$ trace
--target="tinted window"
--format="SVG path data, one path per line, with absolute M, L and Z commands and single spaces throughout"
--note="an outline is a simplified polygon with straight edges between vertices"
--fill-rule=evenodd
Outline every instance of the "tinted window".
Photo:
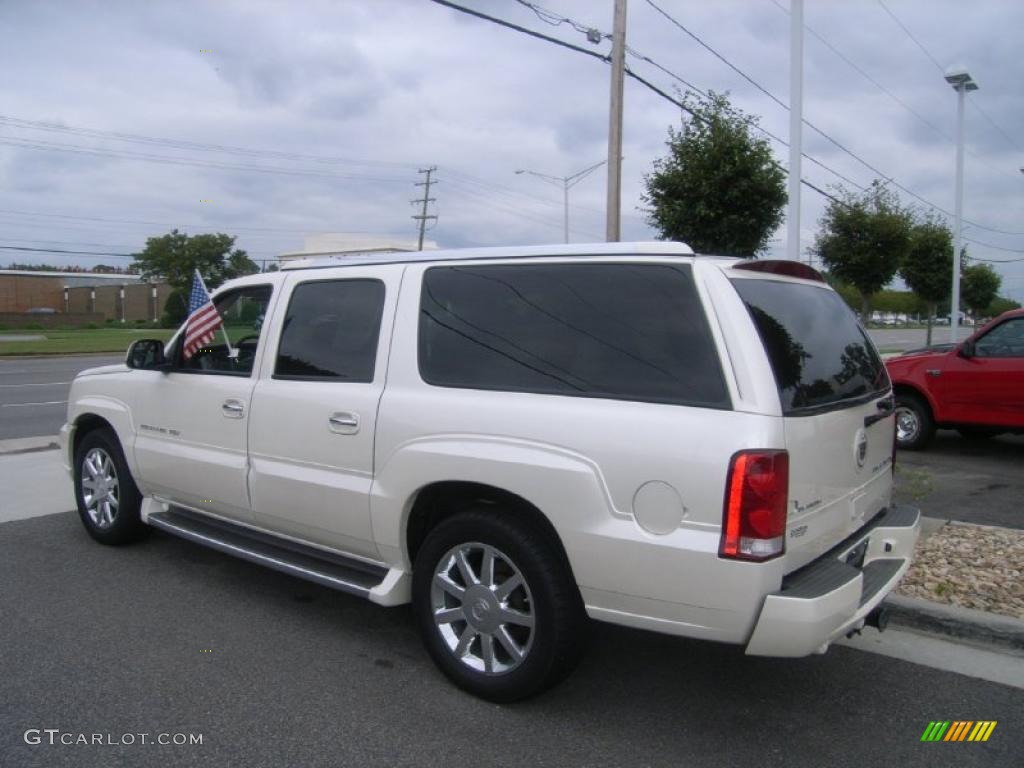
M 1024 357 L 1024 318 L 1006 320 L 978 339 L 975 345 L 975 354 L 980 357 Z
M 171 355 L 178 371 L 247 376 L 251 374 L 262 327 L 262 323 L 272 292 L 271 286 L 252 286 L 218 295 L 214 301 L 221 323 L 214 331 L 209 340 L 186 358 L 182 344 L 187 336 L 188 320 Z
M 426 382 L 442 386 L 518 391 L 724 407 L 729 405 L 721 368 L 688 265 L 600 264 L 548 264 L 540 265 L 435 267 L 425 272 L 421 303 L 420 370 Z
M 783 412 L 789 415 L 816 412 L 851 399 L 867 397 L 888 389 L 889 383 L 884 366 L 852 312 L 838 294 L 826 288 L 794 283 L 753 279 L 735 279 L 733 283 L 752 316 L 771 363 L 782 403 Z
M 274 375 L 279 378 L 305 378 L 330 379 L 351 382 L 373 382 L 377 348 L 384 298 L 384 285 L 379 280 L 349 280 L 308 282 L 297 285 L 292 293 L 284 323 Z

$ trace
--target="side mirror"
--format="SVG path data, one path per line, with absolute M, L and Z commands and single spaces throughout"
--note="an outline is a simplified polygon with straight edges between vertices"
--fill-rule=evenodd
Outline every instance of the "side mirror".
M 162 341 L 154 339 L 140 339 L 133 342 L 128 349 L 126 359 L 126 364 L 130 369 L 153 370 L 161 370 L 166 369 L 167 365 L 164 354 L 164 346 Z
M 968 360 L 976 355 L 975 346 L 974 341 L 964 341 L 961 345 L 958 351 L 958 355 Z

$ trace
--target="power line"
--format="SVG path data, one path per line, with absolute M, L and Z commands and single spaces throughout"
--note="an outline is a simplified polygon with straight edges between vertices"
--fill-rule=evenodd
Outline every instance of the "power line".
M 866 71 L 836 47 L 828 40 L 809 25 L 804 24 L 804 29 L 814 37 L 823 45 L 855 71 L 914 117 L 921 123 L 952 145 L 956 145 L 955 139 L 921 114 Z M 1004 169 L 997 169 L 979 154 L 969 148 L 965 148 L 970 155 L 998 173 L 1012 173 Z M 790 11 L 777 0 L 770 0 L 779 10 L 788 15 Z M 976 96 L 970 102 L 976 105 Z
M 445 0 L 430 0 L 440 5 L 529 35 L 536 38 L 550 42 L 600 60 L 610 64 L 610 58 L 581 47 L 489 15 Z M 643 85 L 658 95 L 692 115 L 695 114 L 682 102 L 672 97 L 664 91 L 637 74 L 627 68 L 625 74 Z M 835 197 L 806 180 L 801 178 L 801 183 L 829 199 L 837 201 Z M 840 177 L 846 179 L 842 175 L 821 163 L 811 156 L 803 154 L 810 160 L 820 165 Z M 759 126 L 755 126 L 759 130 L 771 136 L 784 145 L 789 146 L 779 138 L 769 134 Z M 849 182 L 863 190 L 865 187 Z
M 354 179 L 387 183 L 408 183 L 405 179 L 377 177 L 363 174 L 293 169 L 225 163 L 159 155 L 153 155 L 125 150 L 108 150 L 41 140 L 32 140 L 0 135 L 0 144 L 38 150 L 53 151 L 123 159 L 138 160 L 173 165 L 197 167 L 310 177 Z
M 807 119 L 802 119 L 803 123 L 845 153 L 866 167 L 879 178 L 899 189 L 935 211 L 941 212 L 948 217 L 953 217 L 952 213 L 937 205 L 897 181 L 891 176 L 859 156 L 836 139 L 819 128 Z M 648 4 L 677 27 L 703 46 L 758 89 L 788 111 L 790 107 L 783 102 L 728 60 L 651 0 L 645 0 Z M 966 219 L 962 220 L 978 228 L 996 232 L 1001 231 Z
M 944 75 L 946 70 L 924 45 L 911 32 L 907 27 L 882 0 L 878 0 L 878 3 L 886 13 L 900 28 L 912 42 L 916 45 L 935 67 L 938 71 Z M 972 98 L 969 103 L 1003 136 L 1005 140 L 1019 152 L 1024 152 L 1014 139 L 976 102 L 976 98 Z
M 0 245 L 0 249 L 26 252 L 77 255 L 99 256 L 117 258 L 133 258 L 133 254 L 84 251 L 40 248 L 17 246 L 12 246 Z
M 907 36 L 924 54 L 929 59 L 939 72 L 945 74 L 945 69 L 923 44 L 917 39 L 903 23 L 888 7 L 883 0 L 878 0 L 878 3 L 882 8 L 903 31 Z
M 75 135 L 154 145 L 180 149 L 222 153 L 287 160 L 299 160 L 347 165 L 375 167 L 390 167 L 403 170 L 415 167 L 415 164 L 392 161 L 358 160 L 343 157 L 315 155 L 250 148 L 145 135 L 71 126 L 43 121 L 30 120 L 7 115 L 0 115 L 0 124 L 32 130 L 66 133 Z

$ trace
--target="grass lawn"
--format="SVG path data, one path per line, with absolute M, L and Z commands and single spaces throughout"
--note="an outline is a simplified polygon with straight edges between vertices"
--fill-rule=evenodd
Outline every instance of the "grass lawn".
M 46 337 L 42 339 L 21 341 L 8 341 L 0 340 L 0 356 L 48 354 L 69 354 L 99 352 L 124 353 L 132 341 L 142 338 L 156 338 L 166 341 L 173 334 L 173 330 L 148 328 L 136 329 L 101 328 L 78 330 L 24 330 L 0 331 L 0 337 L 22 336 L 31 337 Z

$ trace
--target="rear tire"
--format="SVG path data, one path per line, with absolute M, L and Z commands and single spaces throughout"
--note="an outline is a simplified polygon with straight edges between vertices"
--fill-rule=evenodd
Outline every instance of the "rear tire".
M 935 423 L 929 407 L 919 396 L 905 393 L 896 395 L 896 439 L 897 447 L 907 450 L 920 450 L 926 447 L 933 437 L 935 432 Z
M 76 448 L 74 462 L 74 488 L 79 515 L 86 530 L 93 539 L 106 545 L 123 545 L 137 540 L 148 534 L 148 527 L 141 521 L 140 510 L 142 497 L 129 472 L 120 443 L 115 433 L 106 427 L 87 432 Z
M 423 642 L 436 665 L 458 686 L 475 695 L 496 702 L 510 702 L 529 697 L 557 683 L 572 670 L 579 658 L 587 620 L 581 599 L 561 550 L 545 531 L 500 508 L 488 507 L 462 511 L 442 521 L 429 533 L 416 556 L 413 580 L 413 609 Z

